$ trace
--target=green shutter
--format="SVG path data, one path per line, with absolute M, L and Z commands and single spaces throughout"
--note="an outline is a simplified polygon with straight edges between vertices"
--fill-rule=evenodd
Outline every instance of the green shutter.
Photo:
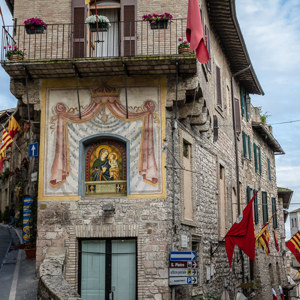
M 271 182 L 271 171 L 270 164 L 270 160 L 271 159 L 267 158 L 268 168 L 268 172 L 269 182 Z
M 241 107 L 241 112 L 242 116 L 245 116 L 245 110 L 244 95 L 244 91 L 242 87 L 240 89 Z
M 258 205 L 258 203 L 257 194 L 254 199 L 254 218 L 255 224 L 258 224 L 259 222 Z M 255 195 L 257 191 L 258 190 L 254 190 L 253 193 L 253 195 Z
M 252 157 L 251 152 L 251 143 L 250 136 L 248 136 L 248 157 L 250 161 L 252 159 L 251 155 Z
M 247 136 L 243 130 L 242 134 L 243 144 L 243 154 L 246 159 L 247 157 L 247 139 L 246 141 Z
M 272 197 L 272 213 L 273 215 L 276 211 L 276 198 Z M 276 229 L 278 227 L 277 222 L 277 213 L 276 213 L 273 218 L 273 228 Z
M 266 192 L 262 192 L 262 202 L 263 218 L 263 223 L 264 225 L 267 221 L 268 223 L 268 209 L 267 198 L 267 194 Z
M 259 174 L 262 175 L 262 170 L 261 155 L 261 149 L 262 148 L 258 147 L 258 151 L 259 161 Z
M 245 101 L 246 115 L 246 120 L 249 121 L 249 95 L 246 91 L 245 94 Z
M 254 152 L 254 158 L 255 168 L 255 172 L 258 172 L 258 168 L 257 153 L 257 146 L 254 142 L 253 144 Z

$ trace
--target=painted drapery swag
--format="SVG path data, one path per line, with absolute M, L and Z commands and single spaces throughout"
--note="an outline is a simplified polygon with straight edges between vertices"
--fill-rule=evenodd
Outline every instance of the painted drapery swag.
M 56 188 L 65 182 L 70 172 L 70 162 L 68 138 L 68 122 L 77 123 L 83 123 L 89 121 L 99 114 L 101 110 L 107 108 L 113 115 L 115 117 L 125 122 L 131 122 L 143 119 L 143 126 L 139 159 L 139 174 L 142 176 L 144 181 L 152 185 L 156 185 L 158 182 L 158 174 L 157 165 L 154 152 L 153 121 L 153 114 L 155 110 L 155 103 L 151 100 L 145 101 L 141 112 L 136 112 L 128 111 L 128 118 L 126 118 L 126 108 L 120 103 L 117 90 L 113 88 L 99 88 L 91 91 L 91 102 L 81 113 L 81 119 L 79 118 L 79 114 L 74 114 L 74 112 L 68 110 L 65 104 L 61 103 L 57 103 L 54 109 L 57 116 L 57 130 L 55 152 L 55 156 L 52 164 L 51 171 L 50 185 L 52 188 Z

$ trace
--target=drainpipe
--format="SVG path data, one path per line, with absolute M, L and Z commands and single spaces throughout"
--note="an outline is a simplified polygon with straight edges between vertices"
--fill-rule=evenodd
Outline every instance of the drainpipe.
M 240 188 L 239 184 L 240 180 L 239 173 L 239 164 L 238 145 L 236 128 L 235 113 L 234 92 L 233 88 L 234 86 L 234 78 L 239 75 L 251 68 L 251 63 L 250 65 L 242 70 L 239 71 L 232 75 L 231 80 L 231 96 L 232 104 L 233 116 L 232 114 L 233 122 L 233 127 L 235 146 L 235 150 L 236 170 L 236 180 L 237 192 L 238 212 L 239 216 L 241 212 L 240 205 L 241 204 L 240 197 Z M 242 266 L 242 281 L 245 282 L 244 260 L 241 249 L 240 251 Z

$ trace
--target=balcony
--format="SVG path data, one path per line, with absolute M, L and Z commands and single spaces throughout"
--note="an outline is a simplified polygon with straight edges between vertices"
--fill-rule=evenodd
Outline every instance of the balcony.
M 81 77 L 107 76 L 112 75 L 116 76 L 125 74 L 130 75 L 161 75 L 176 74 L 178 65 L 178 74 L 193 75 L 197 70 L 197 60 L 194 54 L 183 55 L 178 53 L 178 38 L 185 38 L 186 19 L 175 19 L 169 24 L 167 29 L 151 29 L 149 22 L 142 21 L 128 22 L 112 22 L 107 32 L 99 30 L 93 33 L 88 24 L 48 24 L 47 29 L 42 33 L 28 34 L 24 26 L 6 27 L 2 29 L 2 44 L 7 49 L 1 49 L 1 64 L 8 74 L 15 79 L 25 78 L 26 74 L 32 78 L 47 78 L 74 77 L 75 71 Z M 20 60 L 8 60 L 5 55 L 8 48 L 16 45 L 22 50 L 26 48 L 24 58 Z

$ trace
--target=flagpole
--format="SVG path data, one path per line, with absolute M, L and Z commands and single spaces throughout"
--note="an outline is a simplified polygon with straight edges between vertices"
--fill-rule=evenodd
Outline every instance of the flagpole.
M 12 138 L 12 140 L 15 144 L 15 145 L 19 151 L 20 152 L 22 151 L 20 149 L 14 140 Z M 5 130 L 5 126 L 4 128 L 3 124 L 1 124 L 4 130 Z

